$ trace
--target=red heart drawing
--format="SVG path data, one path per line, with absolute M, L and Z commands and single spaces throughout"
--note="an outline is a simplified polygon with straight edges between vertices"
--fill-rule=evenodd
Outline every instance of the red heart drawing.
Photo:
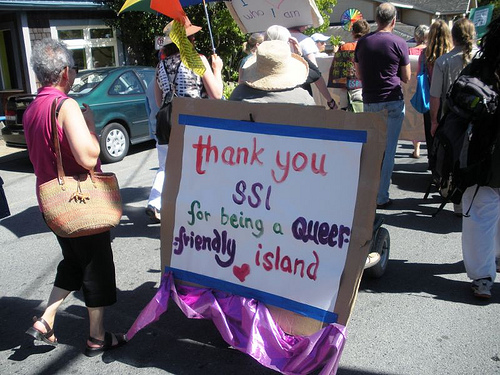
M 250 267 L 248 264 L 244 263 L 241 267 L 235 266 L 233 266 L 233 274 L 242 282 L 244 282 L 246 277 L 246 276 L 250 274 Z

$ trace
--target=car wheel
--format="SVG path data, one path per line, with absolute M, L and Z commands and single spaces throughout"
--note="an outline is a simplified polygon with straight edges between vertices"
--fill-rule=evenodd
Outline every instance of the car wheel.
M 101 153 L 101 160 L 105 163 L 111 163 L 121 161 L 126 155 L 129 148 L 129 135 L 125 128 L 120 123 L 111 123 L 106 125 L 101 133 L 100 141 Z

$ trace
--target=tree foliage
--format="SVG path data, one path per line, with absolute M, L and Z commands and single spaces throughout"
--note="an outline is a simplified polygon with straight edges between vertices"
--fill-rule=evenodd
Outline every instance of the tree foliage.
M 127 64 L 138 65 L 155 66 L 157 62 L 157 52 L 154 48 L 154 38 L 163 34 L 163 28 L 171 20 L 164 15 L 146 12 L 130 11 L 106 20 L 106 24 L 119 31 L 118 36 L 127 50 Z M 237 81 L 239 63 L 243 57 L 242 45 L 248 36 L 242 33 L 223 2 L 210 2 L 207 8 L 209 15 L 216 52 L 222 59 L 224 63 L 223 76 L 226 81 Z M 192 23 L 202 27 L 202 31 L 196 34 L 196 49 L 208 57 L 213 53 L 208 25 L 203 4 L 187 7 L 185 11 Z M 308 34 L 315 32 L 321 32 L 327 29 L 329 25 L 329 16 L 338 0 L 315 0 L 319 10 L 325 22 L 320 28 L 308 30 Z M 125 0 L 105 0 L 106 5 L 117 14 Z
M 306 31 L 307 35 L 311 35 L 314 33 L 320 33 L 326 31 L 330 25 L 330 16 L 333 12 L 333 8 L 337 5 L 337 0 L 315 0 L 317 6 L 323 18 L 323 25 L 317 28 L 311 28 Z
M 493 20 L 500 16 L 500 0 L 479 0 L 478 5 L 478 6 L 482 6 L 489 5 L 491 4 L 494 5 L 494 12 L 493 10 L 492 20 Z
M 154 48 L 154 44 L 155 36 L 159 36 L 163 34 L 163 29 L 169 20 L 166 16 L 159 14 L 133 11 L 122 13 L 121 15 L 105 20 L 105 23 L 118 31 L 117 37 L 124 45 L 127 52 L 126 63 L 132 65 L 136 65 L 155 66 L 157 62 L 157 52 Z M 109 0 L 105 3 L 117 14 L 125 0 Z

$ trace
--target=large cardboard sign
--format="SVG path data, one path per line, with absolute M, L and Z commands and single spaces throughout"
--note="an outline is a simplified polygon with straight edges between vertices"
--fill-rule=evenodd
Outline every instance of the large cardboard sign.
M 373 170 L 379 172 L 384 140 L 383 135 L 373 130 L 373 123 L 381 126 L 380 115 L 370 118 L 365 130 L 356 120 L 352 129 L 345 127 L 346 113 L 337 110 L 338 119 L 329 118 L 322 108 L 291 105 L 256 104 L 176 98 L 174 105 L 174 123 L 167 162 L 167 178 L 162 216 L 168 220 L 162 222 L 162 268 L 166 271 L 172 270 L 176 279 L 195 283 L 255 299 L 321 322 L 339 322 L 337 308 L 344 303 L 350 312 L 354 290 L 358 283 L 372 231 L 378 175 L 371 173 L 368 181 L 361 171 L 366 169 L 366 152 L 372 156 Z M 356 220 L 356 212 L 361 201 L 367 211 Z M 370 192 L 360 199 L 359 191 Z M 360 114 L 366 120 L 373 114 Z M 365 228 L 357 228 L 360 220 Z M 344 311 L 341 321 L 347 320 Z M 350 279 L 350 286 L 342 283 Z
M 425 137 L 423 119 L 423 115 L 417 112 L 410 103 L 410 101 L 416 89 L 416 73 L 418 69 L 418 56 L 410 55 L 411 77 L 407 84 L 402 84 L 405 106 L 405 115 L 399 139 L 404 140 L 408 140 L 425 141 Z M 347 107 L 347 90 L 344 88 L 339 88 L 334 86 L 328 88 L 333 98 L 337 100 L 341 108 Z M 333 56 L 328 57 L 320 57 L 316 59 L 323 77 L 329 77 L 329 71 L 332 65 Z M 312 85 L 313 95 L 317 104 L 327 107 L 326 101 L 315 85 Z M 346 56 L 341 54 L 341 59 Z
M 424 128 L 423 115 L 415 110 L 410 101 L 415 93 L 417 84 L 416 77 L 418 69 L 418 56 L 414 55 L 409 55 L 410 61 L 411 74 L 409 82 L 405 84 L 402 84 L 405 106 L 405 115 L 399 139 L 403 140 L 420 141 L 425 141 L 425 133 Z
M 314 0 L 236 0 L 225 3 L 233 17 L 243 33 L 264 32 L 269 26 L 276 25 L 280 25 L 289 28 L 300 26 L 310 25 L 317 27 L 322 26 L 323 20 Z

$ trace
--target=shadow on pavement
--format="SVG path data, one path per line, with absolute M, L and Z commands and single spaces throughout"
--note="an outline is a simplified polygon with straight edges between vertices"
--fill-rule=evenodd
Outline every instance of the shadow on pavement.
M 452 203 L 450 203 L 439 213 L 434 217 L 431 216 L 437 211 L 437 206 L 428 206 L 429 202 L 416 199 L 409 198 L 394 200 L 392 205 L 383 211 L 378 211 L 384 219 L 384 224 L 395 227 L 437 234 L 461 233 L 462 223 L 461 217 L 454 216 Z M 391 211 L 397 211 L 392 214 Z
M 232 373 L 247 374 L 275 374 L 275 372 L 265 368 L 249 356 L 230 348 L 224 341 L 212 321 L 191 319 L 188 325 L 182 320 L 188 320 L 172 301 L 167 312 L 156 322 L 144 328 L 124 347 L 104 353 L 101 358 L 92 359 L 108 363 L 119 361 L 137 368 L 154 367 L 176 374 L 228 374 Z M 56 347 L 33 341 L 24 331 L 33 323 L 31 317 L 35 315 L 40 316 L 42 311 L 41 300 L 27 300 L 15 297 L 2 297 L 0 301 L 0 309 L 2 313 L 2 339 L 0 345 L 0 350 L 12 352 L 8 359 L 16 362 L 27 361 L 37 374 L 51 374 L 61 372 L 72 361 L 81 359 L 88 332 L 88 320 L 87 311 L 83 304 L 63 304 L 56 318 L 55 330 L 60 345 Z M 126 332 L 143 308 L 156 293 L 155 283 L 149 281 L 132 291 L 118 291 L 118 302 L 113 306 L 106 309 L 105 321 L 107 330 L 114 332 Z M 74 292 L 76 299 L 82 299 L 81 292 Z
M 21 150 L 10 154 L 0 157 L 0 170 L 15 172 L 33 173 L 33 167 L 29 159 L 28 150 Z
M 500 284 L 494 284 L 492 291 L 492 297 L 488 300 L 479 299 L 474 297 L 471 291 L 471 283 L 462 281 L 451 280 L 445 277 L 448 275 L 465 273 L 465 269 L 462 261 L 454 263 L 442 264 L 418 263 L 410 263 L 404 260 L 389 260 L 386 271 L 380 279 L 372 279 L 368 277 L 363 277 L 360 286 L 360 290 L 369 293 L 383 293 L 416 294 L 421 295 L 425 298 L 430 298 L 448 301 L 481 306 L 490 303 L 500 303 Z
M 206 320 L 188 319 L 173 301 L 169 301 L 168 311 L 162 315 L 158 321 L 147 326 L 137 333 L 126 346 L 117 350 L 104 354 L 102 358 L 103 362 L 119 361 L 138 368 L 153 367 L 175 374 L 229 374 L 233 373 L 244 374 L 275 374 L 276 372 L 265 368 L 249 356 L 231 348 L 222 338 L 212 321 Z M 131 326 L 140 312 L 154 296 L 157 290 L 154 283 L 145 283 L 133 291 L 127 292 L 119 292 L 117 310 L 113 309 L 114 320 L 118 320 L 125 323 L 127 328 Z
M 127 238 L 130 237 L 136 237 L 159 238 L 160 234 L 158 228 L 160 224 L 153 224 L 144 211 L 144 207 L 134 207 L 132 203 L 146 199 L 148 198 L 150 187 L 139 187 L 137 188 L 127 188 L 121 189 L 123 208 L 123 215 L 118 227 L 112 229 L 111 234 L 112 238 L 119 237 Z M 48 232 L 50 231 L 43 219 L 38 206 L 33 206 L 23 211 L 5 218 L 2 220 L 1 225 L 8 229 L 19 238 L 31 235 Z

